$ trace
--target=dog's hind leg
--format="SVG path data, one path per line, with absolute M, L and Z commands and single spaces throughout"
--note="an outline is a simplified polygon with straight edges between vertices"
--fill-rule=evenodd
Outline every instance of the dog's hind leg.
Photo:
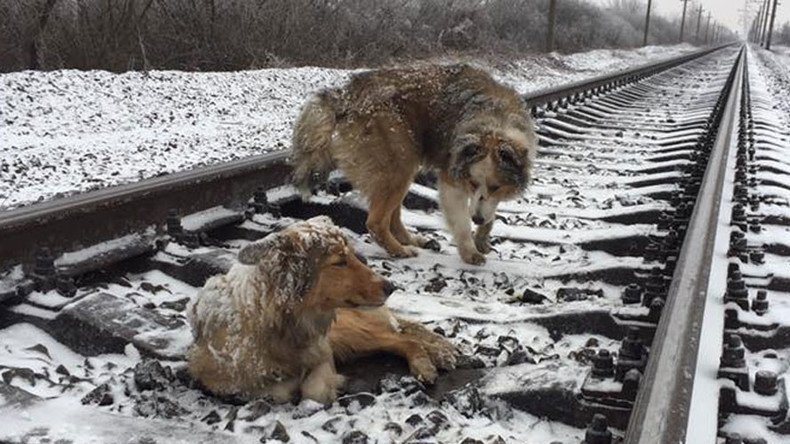
M 336 400 L 338 388 L 342 386 L 346 379 L 336 372 L 333 360 L 331 359 L 315 367 L 301 384 L 301 392 L 303 397 L 314 400 L 320 403 L 328 404 Z
M 265 393 L 269 395 L 275 403 L 284 403 L 293 399 L 299 388 L 300 384 L 300 378 L 290 378 L 282 381 L 271 386 Z
M 425 249 L 431 239 L 409 231 L 404 225 L 401 218 L 402 198 L 400 203 L 391 216 L 390 229 L 394 236 L 401 244 L 417 246 Z
M 395 257 L 412 257 L 417 255 L 416 251 L 407 244 L 411 242 L 404 242 L 400 239 L 407 240 L 403 235 L 410 235 L 406 231 L 398 233 L 402 239 L 397 238 L 392 229 L 393 218 L 397 216 L 400 222 L 400 207 L 409 183 L 393 185 L 384 179 L 381 181 L 386 184 L 384 188 L 374 192 L 369 196 L 370 206 L 367 222 L 367 228 L 375 240 L 380 245 L 391 255 Z M 402 227 L 402 223 L 398 224 Z

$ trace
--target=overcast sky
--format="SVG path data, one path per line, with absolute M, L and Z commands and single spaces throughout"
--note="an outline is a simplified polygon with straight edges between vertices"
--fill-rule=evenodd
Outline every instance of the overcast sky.
M 694 0 L 688 2 L 688 9 L 696 14 L 697 7 L 701 4 L 703 8 L 703 24 L 708 10 L 712 12 L 712 20 L 718 21 L 732 30 L 740 32 L 743 28 L 741 21 L 741 11 L 747 2 L 751 3 L 749 9 L 755 12 L 751 14 L 753 18 L 763 0 Z M 681 0 L 653 0 L 653 11 L 666 17 L 681 16 L 683 4 Z M 790 21 L 790 0 L 780 0 L 777 10 L 775 29 L 780 27 L 785 22 Z M 590 0 L 599 4 L 608 4 L 610 0 Z M 696 26 L 696 15 L 694 15 L 692 23 Z M 648 0 L 640 0 L 646 5 Z

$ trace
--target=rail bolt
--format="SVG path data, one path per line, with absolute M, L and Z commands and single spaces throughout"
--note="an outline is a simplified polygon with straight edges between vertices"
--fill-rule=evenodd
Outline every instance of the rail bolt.
M 613 440 L 612 434 L 608 427 L 608 421 L 605 415 L 601 414 L 595 414 L 590 424 L 585 433 L 585 439 L 583 444 L 611 444 Z
M 738 271 L 732 275 L 734 276 L 727 280 L 727 289 L 724 298 L 724 302 L 734 302 L 742 309 L 748 311 L 749 307 L 748 298 L 748 291 L 745 286 L 745 282 L 742 278 L 740 271 Z
M 622 344 L 619 350 L 619 358 L 641 359 L 645 350 L 645 348 L 639 336 L 640 330 L 636 327 L 630 327 L 625 338 L 623 339 Z
M 592 375 L 597 378 L 606 378 L 614 376 L 614 362 L 613 357 L 607 349 L 600 349 L 596 355 L 592 359 L 593 364 Z
M 729 336 L 724 346 L 724 347 L 719 366 L 727 368 L 742 368 L 746 367 L 744 356 L 745 356 L 745 351 L 740 336 L 734 334 Z
M 666 230 L 670 228 L 672 220 L 672 218 L 668 213 L 664 212 L 662 212 L 659 216 L 657 224 L 657 228 L 660 230 Z
M 181 243 L 188 248 L 196 248 L 200 247 L 200 237 L 198 233 L 190 232 L 185 232 L 181 238 Z
M 271 203 L 270 203 L 268 207 L 269 212 L 271 213 L 273 217 L 278 218 L 282 217 L 282 212 L 281 208 L 279 204 Z
M 759 250 L 754 250 L 749 253 L 749 258 L 753 263 L 758 264 L 762 264 L 764 261 L 764 252 Z
M 56 272 L 54 264 L 54 258 L 49 248 L 44 247 L 39 250 L 35 257 L 35 264 L 33 272 L 36 276 L 45 277 L 54 276 Z
M 663 245 L 669 247 L 673 247 L 677 245 L 678 243 L 678 234 L 676 230 L 672 229 L 668 231 L 668 232 L 663 239 L 662 242 Z
M 649 307 L 648 319 L 652 322 L 658 323 L 665 303 L 664 299 L 660 297 L 656 297 L 658 298 L 653 299 Z
M 615 381 L 623 381 L 628 372 L 634 369 L 643 370 L 646 364 L 646 358 L 645 349 L 639 336 L 639 329 L 635 327 L 631 327 L 623 340 L 619 350 L 617 362 L 615 370 Z
M 58 277 L 56 280 L 56 287 L 59 294 L 66 297 L 72 297 L 76 295 L 77 289 L 73 279 L 68 277 Z
M 761 316 L 768 312 L 769 304 L 767 297 L 767 292 L 764 290 L 758 290 L 756 297 L 752 302 L 752 311 L 759 316 Z
M 734 193 L 735 197 L 741 199 L 746 200 L 748 197 L 748 191 L 746 187 L 739 184 L 736 184 L 734 188 Z M 740 210 L 739 214 L 744 215 L 743 207 L 739 204 L 735 204 Z M 734 206 L 733 211 L 735 215 L 735 208 Z
M 745 210 L 742 204 L 740 203 L 735 203 L 737 204 L 733 205 L 731 215 L 732 213 L 732 219 L 735 220 L 737 219 L 740 220 L 742 219 L 745 220 Z M 736 195 L 737 197 L 737 192 L 738 186 L 736 186 Z
M 743 262 L 748 262 L 749 257 L 748 254 L 748 246 L 747 242 L 745 238 L 741 238 L 730 242 L 730 249 L 728 253 L 728 257 L 737 257 Z
M 736 276 L 741 276 L 740 267 L 739 269 L 739 264 L 735 263 L 729 263 L 728 266 L 728 278 L 733 278 Z
M 42 292 L 47 292 L 55 288 L 56 284 L 56 274 L 57 274 L 54 263 L 54 258 L 49 249 L 45 247 L 39 250 L 35 257 L 35 263 L 31 275 L 36 290 Z
M 624 304 L 637 304 L 641 302 L 642 298 L 642 290 L 640 286 L 635 283 L 630 283 L 625 289 L 622 294 L 622 299 Z
M 171 237 L 175 239 L 179 238 L 183 233 L 183 229 L 178 213 L 175 209 L 168 210 L 168 215 L 166 219 L 166 226 L 167 234 Z
M 754 391 L 759 394 L 769 396 L 776 394 L 778 390 L 778 380 L 777 375 L 775 372 L 767 370 L 761 370 L 755 373 L 754 387 Z
M 259 214 L 264 213 L 268 210 L 269 204 L 267 195 L 266 190 L 262 187 L 258 187 L 253 193 L 253 197 L 252 201 L 249 206 L 254 212 Z
M 690 212 L 689 211 L 689 207 L 685 202 L 681 202 L 676 208 L 675 213 L 675 220 L 687 218 Z
M 650 275 L 647 279 L 644 286 L 645 290 L 643 301 L 644 305 L 649 307 L 654 299 L 663 296 L 665 289 L 663 273 L 662 269 L 659 267 L 654 267 L 651 271 Z
M 622 389 L 622 393 L 629 399 L 633 401 L 635 400 L 638 392 L 638 388 L 641 381 L 642 374 L 638 369 L 634 368 L 626 373 L 623 380 Z
M 660 257 L 660 246 L 655 243 L 650 243 L 645 247 L 644 254 L 644 260 L 649 262 L 653 261 L 657 261 Z

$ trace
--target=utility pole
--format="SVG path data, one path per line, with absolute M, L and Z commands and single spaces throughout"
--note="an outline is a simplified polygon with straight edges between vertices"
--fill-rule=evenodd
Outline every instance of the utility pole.
M 708 39 L 710 27 L 711 16 L 711 12 L 709 11 L 708 10 L 707 18 L 707 22 L 705 34 L 705 43 L 707 46 L 708 42 Z
M 546 48 L 547 46 L 547 52 L 552 52 L 554 49 L 554 32 L 556 16 L 556 0 L 549 0 L 548 22 L 547 39 Z
M 683 43 L 684 32 L 686 13 L 688 0 L 680 0 L 683 4 L 683 9 L 680 33 L 679 43 Z
M 646 16 L 644 33 L 643 46 L 646 46 L 648 41 L 648 35 L 650 19 L 650 15 L 652 3 L 652 0 L 648 0 Z
M 770 50 L 772 35 L 774 24 L 777 6 L 778 0 L 773 0 L 773 6 L 770 21 L 767 39 L 765 49 Z
M 764 0 L 760 1 L 760 7 L 757 15 L 755 19 L 756 21 L 754 31 L 753 42 L 759 42 L 762 25 L 762 20 L 764 9 Z
M 699 36 L 700 30 L 701 18 L 703 9 L 701 5 L 701 3 L 698 8 L 698 17 L 697 21 L 695 39 L 695 43 L 699 44 Z
M 769 5 L 769 0 L 764 0 L 764 10 L 761 29 L 760 38 L 758 44 L 763 47 L 766 39 L 768 23 Z

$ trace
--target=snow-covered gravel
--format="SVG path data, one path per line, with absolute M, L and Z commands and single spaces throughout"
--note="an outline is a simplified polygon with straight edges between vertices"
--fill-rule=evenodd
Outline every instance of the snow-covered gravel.
M 314 90 L 343 83 L 351 71 L 308 67 L 221 73 L 158 71 L 117 74 L 101 71 L 20 72 L 0 75 L 0 191 L 0 211 L 40 201 L 109 186 L 134 182 L 151 177 L 281 149 L 288 148 L 292 124 L 304 99 Z M 651 46 L 634 50 L 596 50 L 578 54 L 533 56 L 507 63 L 461 60 L 480 65 L 492 71 L 495 76 L 523 92 L 549 87 L 666 58 L 695 49 L 688 44 L 667 47 Z M 439 60 L 448 64 L 459 60 Z

